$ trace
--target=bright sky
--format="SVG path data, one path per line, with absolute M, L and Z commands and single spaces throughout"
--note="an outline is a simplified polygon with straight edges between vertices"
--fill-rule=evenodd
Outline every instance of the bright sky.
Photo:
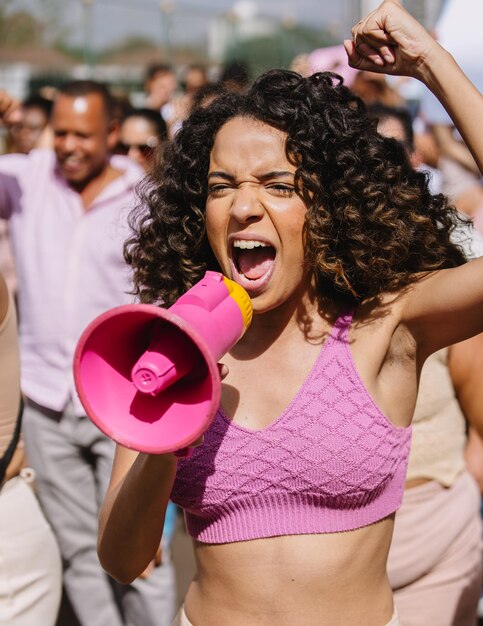
M 92 27 L 90 35 L 94 48 L 102 48 L 128 36 L 144 36 L 159 42 L 163 36 L 161 4 L 174 6 L 170 19 L 171 40 L 186 43 L 196 40 L 205 40 L 207 28 L 211 19 L 216 16 L 231 11 L 237 3 L 242 11 L 250 8 L 250 4 L 257 5 L 259 14 L 298 21 L 319 28 L 328 27 L 346 36 L 350 27 L 354 23 L 353 0 L 173 0 L 83 0 L 28 0 L 12 0 L 11 9 L 27 9 L 34 13 L 49 18 L 44 6 L 56 7 L 70 34 L 70 43 L 82 44 L 84 35 L 83 22 L 83 4 L 91 1 Z

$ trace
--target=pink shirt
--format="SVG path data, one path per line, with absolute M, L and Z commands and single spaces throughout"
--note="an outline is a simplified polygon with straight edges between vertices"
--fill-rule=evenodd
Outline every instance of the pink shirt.
M 142 175 L 142 170 L 125 157 L 113 157 L 111 164 L 125 173 L 105 188 L 86 213 L 80 195 L 68 186 L 56 169 L 55 153 L 47 150 L 35 150 L 27 156 L 14 154 L 0 157 L 0 217 L 10 219 L 10 232 L 18 275 L 19 293 L 21 366 L 23 393 L 39 404 L 54 410 L 61 410 L 72 395 L 79 415 L 85 414 L 74 390 L 72 363 L 76 344 L 83 330 L 92 319 L 109 308 L 132 301 L 129 269 L 123 259 L 123 244 L 129 233 L 127 217 L 136 202 L 134 190 Z

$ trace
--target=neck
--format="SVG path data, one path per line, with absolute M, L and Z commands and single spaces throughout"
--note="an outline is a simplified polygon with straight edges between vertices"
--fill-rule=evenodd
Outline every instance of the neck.
M 94 185 L 98 180 L 102 179 L 109 164 L 107 162 L 103 167 L 99 169 L 92 173 L 89 177 L 84 179 L 80 181 L 75 181 L 67 180 L 69 187 L 78 193 L 82 194 L 84 190 L 90 186 Z
M 236 345 L 232 351 L 232 355 L 236 358 L 251 358 L 263 352 L 276 343 L 281 344 L 295 340 L 317 343 L 321 341 L 336 319 L 338 312 L 333 304 L 328 302 L 322 310 L 314 293 L 305 290 L 302 294 L 293 297 L 274 309 L 263 313 L 255 314 L 249 329 L 244 336 Z
M 88 209 L 108 184 L 121 173 L 114 170 L 108 163 L 102 170 L 89 179 L 78 184 L 70 184 L 71 188 L 78 192 L 81 197 L 84 208 Z

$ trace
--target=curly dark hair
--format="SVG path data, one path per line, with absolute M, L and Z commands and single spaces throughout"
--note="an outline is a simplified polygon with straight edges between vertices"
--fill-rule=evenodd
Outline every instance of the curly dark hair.
M 205 207 L 210 154 L 217 132 L 229 120 L 235 117 L 246 117 L 260 121 L 287 133 L 286 154 L 296 167 L 295 182 L 307 206 L 305 233 L 306 263 L 316 280 L 319 294 L 335 301 L 357 303 L 385 292 L 396 292 L 415 281 L 418 273 L 459 265 L 465 262 L 463 252 L 450 241 L 450 234 L 458 222 L 457 214 L 443 195 L 431 195 L 427 175 L 412 168 L 403 147 L 395 140 L 382 137 L 375 129 L 376 122 L 369 120 L 364 104 L 342 82 L 342 78 L 330 72 L 318 73 L 306 78 L 290 71 L 272 70 L 259 77 L 246 94 L 225 93 L 206 107 L 195 110 L 181 128 L 149 183 L 141 192 L 141 203 L 132 219 L 134 234 L 125 244 L 125 258 L 134 268 L 135 294 L 144 302 L 171 304 L 200 278 L 206 269 L 220 270 L 207 240 L 205 229 Z

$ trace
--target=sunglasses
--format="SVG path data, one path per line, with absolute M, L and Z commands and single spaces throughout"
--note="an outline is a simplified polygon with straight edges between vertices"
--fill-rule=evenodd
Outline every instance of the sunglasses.
M 131 149 L 136 149 L 142 156 L 146 158 L 150 157 L 153 153 L 157 146 L 157 141 L 156 143 L 151 141 L 150 143 L 138 144 L 135 143 L 129 144 L 123 142 L 119 142 L 117 146 L 117 154 L 127 155 Z

